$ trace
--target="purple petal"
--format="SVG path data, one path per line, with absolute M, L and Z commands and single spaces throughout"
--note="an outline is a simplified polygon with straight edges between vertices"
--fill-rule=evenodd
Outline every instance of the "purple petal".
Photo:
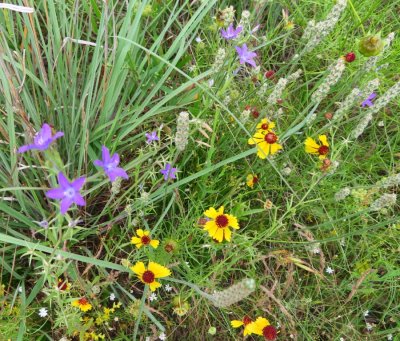
M 100 167 L 104 167 L 104 163 L 100 160 L 95 160 L 94 163 L 94 165 Z
M 52 139 L 53 139 L 53 141 L 65 135 L 64 134 L 64 133 L 60 131 L 61 132 L 56 132 L 56 134 L 54 135 Z
M 72 199 L 68 198 L 64 198 L 61 202 L 60 209 L 62 215 L 64 215 L 68 210 L 72 204 L 73 203 Z
M 51 126 L 46 123 L 44 123 L 39 133 L 43 139 L 47 140 L 51 138 Z
M 31 144 L 32 145 L 26 145 L 22 146 L 18 149 L 17 153 L 23 153 L 34 148 L 35 148 L 35 146 Z
M 254 60 L 250 59 L 246 61 L 248 62 L 247 63 L 254 67 L 256 67 L 256 64 Z
M 105 164 L 110 162 L 110 156 L 109 149 L 103 145 L 102 148 L 102 159 Z
M 126 179 L 130 178 L 129 177 L 127 173 L 123 168 L 117 167 L 117 168 L 113 170 L 114 175 L 118 176 L 116 177 L 121 177 Z
M 78 191 L 83 187 L 84 183 L 86 180 L 86 178 L 85 177 L 81 177 L 77 179 L 72 182 L 71 185 L 76 191 Z
M 58 181 L 61 187 L 62 188 L 64 189 L 69 187 L 70 185 L 69 181 L 68 180 L 61 171 L 60 173 L 59 171 L 57 178 L 58 176 Z
M 44 194 L 49 198 L 54 199 L 60 199 L 64 198 L 64 190 L 61 188 L 53 188 L 55 189 L 51 189 Z
M 118 153 L 114 153 L 110 160 L 112 164 L 114 164 L 116 166 L 119 164 L 120 160 Z
M 84 206 L 86 205 L 86 201 L 85 200 L 82 196 L 81 194 L 77 193 L 75 197 L 74 198 L 75 203 L 80 206 Z
M 239 46 L 235 46 L 235 48 L 237 52 L 239 55 L 240 57 L 242 53 L 242 50 Z

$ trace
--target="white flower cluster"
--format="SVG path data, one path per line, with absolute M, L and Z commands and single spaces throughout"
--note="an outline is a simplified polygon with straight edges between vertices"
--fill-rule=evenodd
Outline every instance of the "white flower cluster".
M 370 209 L 373 211 L 378 211 L 386 207 L 390 207 L 396 204 L 397 196 L 396 194 L 390 194 L 386 193 L 376 200 L 371 204 Z
M 373 117 L 371 113 L 367 113 L 363 118 L 358 124 L 355 129 L 351 132 L 351 137 L 355 139 L 356 139 L 361 135 L 362 135 L 365 129 L 368 125 L 370 121 L 371 121 Z
M 305 47 L 305 52 L 309 52 L 313 50 L 332 30 L 337 23 L 339 19 L 347 4 L 347 0 L 338 0 L 336 4 L 328 15 L 325 20 L 317 23 L 313 20 L 309 22 L 305 30 L 302 39 L 309 39 Z
M 361 90 L 357 88 L 354 88 L 351 92 L 345 99 L 342 103 L 339 104 L 339 107 L 335 113 L 334 112 L 333 120 L 337 120 L 342 119 L 345 113 L 352 108 L 352 107 L 357 101 L 360 97 L 363 98 L 367 97 L 379 87 L 380 82 L 378 78 L 376 78 L 367 83 L 367 85 Z
M 221 48 L 219 48 L 215 57 L 214 63 L 212 69 L 214 72 L 218 72 L 222 67 L 224 63 L 226 57 L 226 53 L 225 49 Z
M 250 110 L 245 110 L 241 113 L 240 117 L 240 121 L 243 123 L 247 122 L 250 116 L 251 112 Z
M 250 12 L 248 10 L 244 10 L 242 13 L 241 19 L 239 25 L 240 26 L 244 27 L 243 28 L 247 27 L 250 23 Z
M 300 69 L 290 75 L 286 78 L 280 78 L 274 88 L 272 92 L 269 96 L 267 100 L 268 105 L 272 105 L 276 104 L 277 100 L 281 98 L 282 94 L 286 87 L 288 83 L 297 80 L 300 76 L 302 72 L 302 70 Z
M 118 194 L 120 192 L 122 179 L 121 177 L 117 177 L 117 179 L 116 180 L 112 182 L 111 193 L 114 195 Z
M 351 191 L 349 187 L 344 187 L 346 188 L 343 188 L 336 193 L 335 194 L 335 201 L 341 201 L 345 199 L 345 198 L 351 194 Z
M 366 72 L 370 71 L 374 68 L 375 68 L 377 63 L 381 57 L 382 55 L 382 53 L 377 56 L 375 56 L 368 58 L 364 65 L 364 68 Z M 386 45 L 385 43 L 384 51 L 388 49 L 391 45 L 392 41 L 394 40 L 395 34 L 396 33 L 392 32 L 386 37 L 385 41 Z
M 179 152 L 180 151 L 184 151 L 188 143 L 189 133 L 189 113 L 184 111 L 180 113 L 177 122 L 177 131 L 175 137 L 175 144 Z
M 269 87 L 269 84 L 266 82 L 264 82 L 261 86 L 257 92 L 257 95 L 261 97 L 264 96 L 267 91 Z
M 222 12 L 223 17 L 225 26 L 229 26 L 230 24 L 234 22 L 235 10 L 233 6 L 228 6 L 230 7 L 225 8 Z
M 244 299 L 250 295 L 255 289 L 255 280 L 247 278 L 236 284 L 235 284 L 228 288 L 220 292 L 215 292 L 212 296 L 212 300 L 213 304 L 217 307 L 227 307 L 240 301 Z
M 381 187 L 386 188 L 398 186 L 400 185 L 400 173 L 393 175 L 383 179 L 378 182 L 377 185 Z
M 327 95 L 331 87 L 337 83 L 341 77 L 343 72 L 345 69 L 345 62 L 343 58 L 339 58 L 336 64 L 332 64 L 328 69 L 328 75 L 320 85 L 316 91 L 312 94 L 311 99 L 312 102 L 317 103 L 321 102 Z

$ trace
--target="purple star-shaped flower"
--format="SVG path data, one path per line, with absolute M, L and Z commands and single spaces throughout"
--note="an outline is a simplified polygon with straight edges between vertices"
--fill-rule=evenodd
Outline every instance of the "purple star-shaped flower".
M 153 142 L 154 141 L 159 141 L 159 138 L 156 131 L 154 131 L 150 133 L 146 133 L 145 135 L 147 139 L 146 143 L 147 142 L 149 144 Z
M 57 199 L 62 201 L 60 206 L 61 210 L 61 214 L 65 214 L 73 203 L 79 206 L 85 206 L 86 202 L 80 193 L 80 191 L 83 186 L 86 179 L 85 177 L 78 178 L 70 183 L 61 171 L 58 175 L 58 180 L 60 187 L 52 189 L 46 192 L 46 196 L 52 199 Z
M 372 92 L 368 97 L 367 99 L 362 102 L 361 106 L 364 108 L 367 106 L 370 107 L 374 105 L 375 104 L 371 101 L 378 95 L 376 93 Z
M 246 63 L 252 66 L 252 67 L 256 67 L 256 62 L 255 64 L 254 58 L 258 55 L 254 52 L 248 51 L 247 45 L 243 43 L 242 47 L 236 46 L 235 48 L 238 54 L 240 60 L 240 64 L 244 64 Z
M 167 163 L 164 169 L 163 169 L 159 172 L 164 175 L 164 180 L 166 181 L 170 179 L 176 179 L 176 176 L 177 168 L 172 168 L 170 163 Z
M 119 167 L 118 166 L 120 162 L 119 156 L 116 152 L 111 156 L 108 148 L 104 146 L 102 146 L 102 160 L 96 160 L 94 161 L 94 165 L 98 166 L 103 168 L 104 171 L 109 178 L 112 183 L 117 177 L 121 177 L 126 179 L 130 178 L 129 177 L 125 170 Z
M 41 129 L 34 138 L 34 142 L 31 144 L 25 145 L 21 147 L 18 149 L 18 153 L 23 153 L 31 149 L 44 150 L 48 149 L 48 148 L 52 142 L 61 137 L 64 136 L 64 132 L 57 132 L 53 137 L 52 135 L 51 126 L 46 123 L 44 123 Z
M 221 36 L 227 40 L 235 39 L 241 32 L 243 28 L 241 27 L 243 26 L 238 26 L 235 30 L 233 24 L 230 24 L 228 28 L 226 30 L 222 29 L 221 30 Z

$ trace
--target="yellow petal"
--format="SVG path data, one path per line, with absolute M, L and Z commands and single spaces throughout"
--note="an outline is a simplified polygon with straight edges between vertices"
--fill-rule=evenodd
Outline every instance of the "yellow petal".
M 136 234 L 140 237 L 142 237 L 144 235 L 144 231 L 142 229 L 138 229 L 137 231 L 136 229 Z
M 269 131 L 273 129 L 274 127 L 275 129 L 275 123 L 264 118 L 258 125 L 257 123 L 256 129 L 263 130 L 262 127 L 263 124 L 268 124 L 268 128 L 267 131 Z
M 250 327 L 249 329 L 249 325 L 246 325 L 244 329 L 243 335 L 245 336 L 250 334 L 252 333 Z
M 222 215 L 224 212 L 224 206 L 220 206 L 217 213 L 219 214 L 217 215 Z
M 247 180 L 246 184 L 251 188 L 253 188 L 254 184 L 254 176 L 252 174 L 248 174 L 250 175 L 247 175 Z
M 277 153 L 278 151 L 282 149 L 282 146 L 280 144 L 276 143 L 275 143 L 271 145 L 271 150 L 270 148 L 271 155 L 273 155 Z
M 143 235 L 145 236 L 149 236 L 150 235 L 150 231 L 143 231 Z
M 252 334 L 263 335 L 263 331 L 258 326 L 255 322 L 252 322 L 246 326 L 246 328 L 250 334 Z
M 167 268 L 161 265 L 154 262 L 149 262 L 148 269 L 154 273 L 155 277 L 155 278 L 159 278 L 166 277 L 170 275 L 171 275 L 171 271 Z
M 231 232 L 229 228 L 224 228 L 224 235 L 225 241 L 226 239 L 229 243 L 231 239 Z
M 233 328 L 237 328 L 243 325 L 243 322 L 238 320 L 232 320 L 231 323 L 231 325 Z
M 270 149 L 270 145 L 267 143 L 264 142 L 258 145 L 258 149 L 257 156 L 258 156 L 262 159 L 264 159 L 269 155 Z
M 315 140 L 310 137 L 307 137 L 305 141 L 305 150 L 307 153 L 311 153 L 314 154 L 318 153 L 318 150 L 320 146 L 315 142 Z
M 327 157 L 326 153 L 325 155 L 319 155 L 319 159 L 322 160 L 326 159 Z
M 228 214 L 226 214 L 227 218 L 228 218 L 228 222 L 229 226 L 230 226 L 235 229 L 239 229 L 239 224 L 237 218 L 235 216 Z
M 76 300 L 74 301 L 70 304 L 74 307 L 79 307 L 80 306 L 79 301 L 80 300 Z
M 161 287 L 161 283 L 155 281 L 149 284 L 149 286 L 151 291 L 155 291 L 157 288 Z
M 225 229 L 221 228 L 218 228 L 214 235 L 211 237 L 213 238 L 219 242 L 221 243 L 223 240 L 224 233 L 223 230 Z
M 255 322 L 255 323 L 260 330 L 262 331 L 266 326 L 270 325 L 270 323 L 267 319 L 262 317 L 258 317 Z
M 327 140 L 327 136 L 325 135 L 319 135 L 319 140 L 321 141 L 322 145 L 330 147 L 329 146 L 329 144 Z
M 204 230 L 209 232 L 212 236 L 214 234 L 216 229 L 218 229 L 218 228 L 214 220 L 210 221 L 208 221 L 204 226 Z
M 159 245 L 159 241 L 157 240 L 152 240 L 151 239 L 150 244 L 153 248 L 157 248 Z
M 81 305 L 80 307 L 81 311 L 86 312 L 92 309 L 92 305 L 88 303 L 89 304 Z
M 143 262 L 137 262 L 135 265 L 130 268 L 134 273 L 140 276 L 146 271 L 146 270 L 145 266 Z
M 131 242 L 131 243 L 136 245 L 137 248 L 140 248 L 142 246 L 141 239 L 137 237 L 132 237 Z
M 214 218 L 218 215 L 216 210 L 212 207 L 209 208 L 209 209 L 204 212 L 204 215 L 212 219 L 216 219 Z

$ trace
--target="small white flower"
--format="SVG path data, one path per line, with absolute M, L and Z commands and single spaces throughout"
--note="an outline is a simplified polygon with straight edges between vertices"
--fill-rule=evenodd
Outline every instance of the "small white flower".
M 378 127 L 384 127 L 385 124 L 384 121 L 380 121 L 377 123 Z
M 19 293 L 22 293 L 22 288 L 20 285 L 17 289 Z
M 35 221 L 39 226 L 45 229 L 47 229 L 49 225 L 49 223 L 45 220 L 43 220 L 39 222 L 37 221 Z
M 195 38 L 195 40 L 197 43 L 201 43 L 202 41 L 202 40 L 199 36 Z
M 346 340 L 342 337 L 340 337 L 339 341 L 344 341 Z
M 173 287 L 168 284 L 166 284 L 165 287 L 165 289 L 167 292 L 171 292 L 173 289 Z
M 78 218 L 78 219 L 73 220 L 73 219 L 68 223 L 68 227 L 73 228 L 75 227 L 80 223 L 84 221 L 82 220 Z
M 214 79 L 210 79 L 208 82 L 208 84 L 211 88 L 214 84 Z
M 367 322 L 366 325 L 366 329 L 369 331 L 371 331 L 373 328 L 372 324 L 371 324 Z
M 331 274 L 335 273 L 334 272 L 334 269 L 333 269 L 329 266 L 325 269 L 326 273 Z
M 190 266 L 189 262 L 185 261 L 185 265 L 186 264 L 189 269 L 190 267 Z
M 48 310 L 45 308 L 40 308 L 39 312 L 39 316 L 43 318 L 47 316 L 48 314 Z
M 316 247 L 312 250 L 314 254 L 319 254 L 320 253 L 320 249 L 317 247 Z
M 387 336 L 387 340 L 393 340 L 393 335 L 392 334 L 388 334 Z
M 365 318 L 366 317 L 369 315 L 369 310 L 366 310 L 366 312 L 365 310 L 363 314 Z
M 114 321 L 117 322 L 119 321 L 119 318 L 118 317 L 114 317 Z
M 112 301 L 116 300 L 114 299 L 116 298 L 114 293 L 111 293 L 109 297 L 110 300 Z
M 156 294 L 154 293 L 153 293 L 149 296 L 149 300 L 152 301 L 156 301 L 158 298 Z
M 159 335 L 159 339 L 163 341 L 167 339 L 166 335 L 164 334 L 166 333 L 162 333 Z

